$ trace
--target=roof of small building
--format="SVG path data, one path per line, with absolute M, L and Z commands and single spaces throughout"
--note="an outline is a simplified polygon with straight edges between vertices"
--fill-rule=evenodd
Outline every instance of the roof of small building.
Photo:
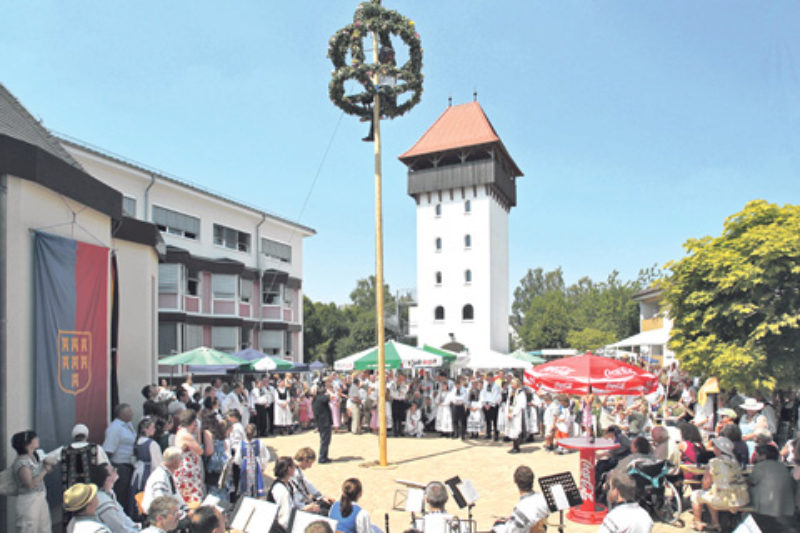
M 491 123 L 478 102 L 474 101 L 464 104 L 449 106 L 413 146 L 398 158 L 403 161 L 419 156 L 443 152 L 454 149 L 491 144 L 498 144 L 512 165 L 515 177 L 523 175 L 508 153 Z
M 79 169 L 83 170 L 80 164 L 68 153 L 54 136 L 33 116 L 28 111 L 19 101 L 4 85 L 0 82 L 0 135 L 5 135 L 20 140 L 44 150 L 67 163 Z

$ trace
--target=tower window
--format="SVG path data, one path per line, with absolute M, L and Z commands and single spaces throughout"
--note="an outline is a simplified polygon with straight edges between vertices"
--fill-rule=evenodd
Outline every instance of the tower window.
M 470 283 L 472 282 L 472 274 L 470 269 L 468 269 L 464 271 L 464 275 L 465 283 L 469 284 Z
M 466 213 L 470 213 L 471 211 L 471 202 L 470 200 L 466 200 L 464 203 L 464 212 Z
M 434 315 L 434 319 L 438 321 L 440 320 L 444 320 L 445 315 L 444 308 L 443 306 L 438 306 L 435 308 Z
M 436 271 L 438 272 L 435 272 L 435 281 L 436 285 L 441 285 L 442 283 L 442 274 L 440 271 Z
M 462 319 L 465 320 L 473 320 L 474 318 L 474 313 L 473 306 L 470 304 L 466 304 L 462 309 Z
M 440 217 L 442 212 L 442 207 L 440 203 L 437 203 L 435 207 L 435 215 L 436 217 Z
M 437 252 L 440 252 L 442 248 L 442 239 L 437 237 L 435 241 L 435 248 Z
M 464 237 L 464 245 L 467 249 L 471 248 L 472 241 L 471 240 L 471 236 L 470 234 L 466 234 Z

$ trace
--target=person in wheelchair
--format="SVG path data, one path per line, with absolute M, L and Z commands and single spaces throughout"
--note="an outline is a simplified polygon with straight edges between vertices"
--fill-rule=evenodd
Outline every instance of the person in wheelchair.
M 653 456 L 641 456 L 629 462 L 626 471 L 615 470 L 613 474 L 622 473 L 630 475 L 636 483 L 636 500 L 642 508 L 646 510 L 653 519 L 672 524 L 679 521 L 682 510 L 682 474 L 675 471 L 675 465 L 665 460 L 660 460 Z

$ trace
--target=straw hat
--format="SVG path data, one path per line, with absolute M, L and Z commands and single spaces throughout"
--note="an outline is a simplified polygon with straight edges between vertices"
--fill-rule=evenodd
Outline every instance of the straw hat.
M 726 416 L 732 418 L 736 418 L 737 416 L 736 412 L 733 409 L 725 407 L 724 408 L 720 408 L 717 412 L 719 416 Z
M 86 507 L 93 499 L 96 495 L 98 490 L 97 486 L 93 484 L 76 483 L 65 491 L 63 496 L 64 502 L 64 510 L 72 512 L 78 511 Z
M 748 397 L 740 406 L 742 409 L 750 411 L 756 411 L 761 410 L 764 406 L 763 402 L 759 402 L 754 398 Z

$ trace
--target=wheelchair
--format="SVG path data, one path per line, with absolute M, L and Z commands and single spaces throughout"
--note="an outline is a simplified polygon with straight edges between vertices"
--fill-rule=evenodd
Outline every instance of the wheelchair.
M 628 474 L 635 479 L 637 486 L 637 500 L 640 506 L 647 511 L 654 520 L 674 525 L 680 525 L 680 516 L 683 510 L 682 497 L 682 477 L 680 473 L 670 474 L 676 467 L 667 461 L 656 461 L 641 459 L 632 462 L 628 468 Z

